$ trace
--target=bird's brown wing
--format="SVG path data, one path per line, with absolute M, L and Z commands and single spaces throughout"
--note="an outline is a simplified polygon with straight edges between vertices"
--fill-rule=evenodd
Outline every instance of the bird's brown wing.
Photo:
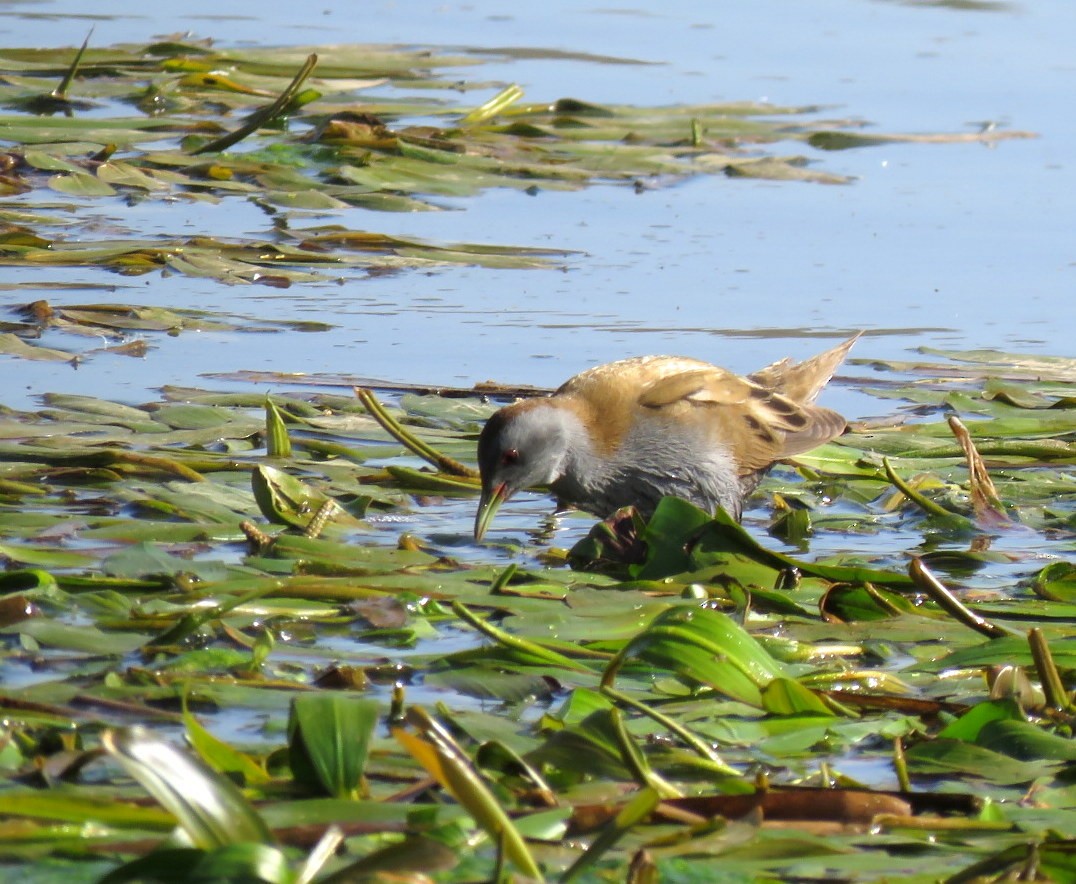
M 782 394 L 722 369 L 708 368 L 684 371 L 662 377 L 646 386 L 638 397 L 638 405 L 648 409 L 677 411 L 680 419 L 704 422 L 714 438 L 735 451 L 741 474 L 747 475 L 766 468 L 776 460 L 805 452 L 839 435 L 846 427 L 843 417 L 828 409 L 801 404 Z
M 808 419 L 803 429 L 785 434 L 779 457 L 783 458 L 805 453 L 841 435 L 847 427 L 847 422 L 843 416 L 832 410 L 815 406 L 807 406 L 803 410 Z
M 577 413 L 597 450 L 607 457 L 616 451 L 631 428 L 642 398 L 655 387 L 651 407 L 659 407 L 677 402 L 702 385 L 695 379 L 684 385 L 680 377 L 703 375 L 708 371 L 720 371 L 699 360 L 665 356 L 632 357 L 591 368 L 569 379 L 555 392 L 554 397 Z
M 683 400 L 696 404 L 725 406 L 742 404 L 750 397 L 752 384 L 732 373 L 715 367 L 708 367 L 692 370 L 680 371 L 660 377 L 643 387 L 637 401 L 640 406 L 653 409 L 665 407 Z

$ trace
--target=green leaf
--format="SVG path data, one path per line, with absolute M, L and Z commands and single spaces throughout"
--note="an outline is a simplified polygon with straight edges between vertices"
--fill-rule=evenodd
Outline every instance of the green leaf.
M 255 881 L 270 884 L 294 884 L 296 879 L 286 855 L 281 849 L 269 844 L 259 843 L 237 843 L 206 851 L 190 873 L 192 881 Z
M 700 509 L 678 498 L 666 497 L 660 501 L 653 515 L 647 524 L 642 537 L 647 549 L 647 558 L 644 565 L 632 569 L 632 575 L 638 579 L 656 579 L 690 570 L 692 562 L 691 557 L 685 547 L 685 540 L 710 521 L 710 516 Z
M 162 882 L 166 884 L 194 881 L 193 873 L 207 853 L 203 850 L 196 848 L 183 848 L 165 847 L 129 861 L 114 869 L 99 880 L 98 884 L 126 884 L 126 882 Z
M 818 603 L 823 616 L 843 622 L 865 622 L 883 620 L 907 614 L 921 615 L 922 611 L 904 596 L 894 592 L 874 587 L 868 583 L 860 585 L 844 584 L 833 585 Z
M 53 790 L 10 788 L 4 794 L 4 815 L 20 818 L 25 817 L 79 824 L 91 820 L 100 825 L 132 830 L 144 830 L 149 832 L 166 833 L 175 828 L 176 818 L 163 808 L 117 800 L 114 795 L 104 796 L 83 793 L 73 790 Z
M 1030 586 L 1037 596 L 1053 601 L 1076 603 L 1076 565 L 1068 562 L 1054 562 L 1039 571 L 1032 581 Z
M 63 623 L 52 619 L 33 618 L 0 628 L 0 634 L 15 634 L 29 637 L 43 646 L 62 650 L 115 657 L 132 652 L 147 640 L 148 636 L 131 633 L 121 634 L 104 631 L 90 624 L 76 625 Z
M 984 747 L 949 739 L 936 739 L 929 742 L 920 743 L 905 751 L 909 771 L 918 775 L 947 777 L 967 776 L 1002 785 L 1015 785 L 1024 784 L 1051 773 L 1054 766 L 1041 760 L 1029 761 L 1017 760 L 999 752 Z
M 270 779 L 264 768 L 249 755 L 236 749 L 206 730 L 187 708 L 185 702 L 183 715 L 187 738 L 193 748 L 203 760 L 215 770 L 238 777 L 244 785 L 263 785 Z
M 56 191 L 70 195 L 86 197 L 97 196 L 113 196 L 117 191 L 108 183 L 91 174 L 81 171 L 57 175 L 49 180 L 49 186 Z
M 796 715 L 800 714 L 819 715 L 834 715 L 832 709 L 810 689 L 789 678 L 780 677 L 774 679 L 761 690 L 762 707 L 774 715 Z
M 108 753 L 158 801 L 176 817 L 183 830 L 195 846 L 207 850 L 250 842 L 266 845 L 272 844 L 272 835 L 263 820 L 229 779 L 207 767 L 204 763 L 140 727 L 107 730 L 102 736 L 102 743 Z
M 100 879 L 100 884 L 116 884 L 131 881 L 177 882 L 267 882 L 271 884 L 294 884 L 296 878 L 283 852 L 276 847 L 262 844 L 236 844 L 208 850 L 188 848 L 164 848 L 124 864 Z
M 543 880 L 540 870 L 525 842 L 505 810 L 478 773 L 466 755 L 442 727 L 422 710 L 414 707 L 407 716 L 421 729 L 421 737 L 398 728 L 393 729 L 393 735 L 421 766 L 458 801 L 498 845 L 502 845 L 507 856 L 523 874 L 538 881 Z
M 582 872 L 593 866 L 599 858 L 609 851 L 619 840 L 633 828 L 644 822 L 657 807 L 663 797 L 655 790 L 648 787 L 636 793 L 620 810 L 579 857 L 565 872 L 560 880 L 566 882 L 573 880 Z
M 363 790 L 363 776 L 368 760 L 369 744 L 380 717 L 380 705 L 375 701 L 333 693 L 303 694 L 292 701 L 288 725 L 289 759 L 294 779 L 309 790 L 320 791 L 337 798 L 359 798 Z
M 291 456 L 292 450 L 289 434 L 281 413 L 270 397 L 266 395 L 265 402 L 266 442 L 267 454 L 271 457 L 286 458 Z
M 707 608 L 677 606 L 659 614 L 643 631 L 627 642 L 610 663 L 602 677 L 603 686 L 610 686 L 618 671 L 629 661 L 635 660 L 671 669 L 683 678 L 707 685 L 716 691 L 754 705 L 762 703 L 759 690 L 775 678 L 784 676 L 784 667 L 727 615 Z
M 254 496 L 263 515 L 274 523 L 305 529 L 322 506 L 332 502 L 331 498 L 276 468 L 259 464 L 251 473 L 251 483 Z
M 851 567 L 801 560 L 762 546 L 741 525 L 720 508 L 712 517 L 691 504 L 676 498 L 667 497 L 660 501 L 643 536 L 647 546 L 647 558 L 643 565 L 633 567 L 632 574 L 639 579 L 659 579 L 680 573 L 718 567 L 733 576 L 744 571 L 749 575 L 740 582 L 749 584 L 765 574 L 768 587 L 773 585 L 779 573 L 790 568 L 804 574 L 836 582 L 863 583 L 904 586 L 913 583 L 906 573 L 855 566 Z
M 978 745 L 1023 761 L 1045 760 L 1050 761 L 1076 761 L 1076 740 L 1051 733 L 1040 726 L 1026 721 L 1010 719 L 988 721 L 984 724 L 975 741 Z
M 0 572 L 0 593 L 16 592 L 33 594 L 39 591 L 46 594 L 57 588 L 57 581 L 49 572 L 37 569 L 24 569 Z
M 984 668 L 995 665 L 1010 665 L 1031 666 L 1034 662 L 1025 635 L 993 638 L 969 647 L 956 649 L 935 659 L 925 661 L 919 666 L 926 671 L 932 672 L 963 668 Z M 1051 651 L 1057 665 L 1064 669 L 1076 669 L 1076 642 L 1070 641 L 1051 643 Z
M 1011 699 L 1002 699 L 980 702 L 949 724 L 938 733 L 938 738 L 976 742 L 983 727 L 992 721 L 1023 720 L 1023 715 L 1017 702 Z

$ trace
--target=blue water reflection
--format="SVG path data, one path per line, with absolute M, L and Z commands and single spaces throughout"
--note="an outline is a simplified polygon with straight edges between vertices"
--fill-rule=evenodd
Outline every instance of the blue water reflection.
M 130 279 L 84 271 L 4 271 L 5 281 L 78 281 L 117 285 L 113 300 L 332 322 L 334 330 L 316 335 L 191 335 L 160 341 L 145 361 L 98 357 L 79 368 L 20 364 L 21 390 L 63 390 L 140 400 L 153 385 L 201 383 L 198 374 L 242 369 L 354 373 L 403 381 L 468 384 L 490 378 L 552 386 L 587 365 L 641 352 L 679 352 L 747 370 L 780 355 L 809 353 L 853 328 L 874 330 L 858 347 L 859 355 L 895 357 L 920 344 L 1067 353 L 1073 286 L 1076 177 L 1070 155 L 1076 128 L 1067 110 L 1076 80 L 1070 52 L 1076 8 L 1067 3 L 982 4 L 976 9 L 844 0 L 805 3 L 669 4 L 659 10 L 598 8 L 558 2 L 507 12 L 495 3 L 319 3 L 314 9 L 278 2 L 231 4 L 226 14 L 207 0 L 156 4 L 151 15 L 132 13 L 128 3 L 59 1 L 6 3 L 0 13 L 0 42 L 16 45 L 79 43 L 92 23 L 96 44 L 141 40 L 186 30 L 227 43 L 379 42 L 479 47 L 541 47 L 655 62 L 645 65 L 535 57 L 465 69 L 465 76 L 520 82 L 533 100 L 566 96 L 637 104 L 750 99 L 830 106 L 825 115 L 869 119 L 869 131 L 972 132 L 987 121 L 1040 134 L 1035 140 L 939 145 L 905 143 L 826 154 L 789 142 L 788 152 L 807 152 L 822 168 L 857 177 L 848 187 L 706 178 L 637 194 L 628 186 L 598 186 L 576 194 L 493 191 L 472 199 L 442 202 L 448 212 L 393 215 L 350 210 L 332 216 L 333 223 L 442 241 L 477 241 L 576 249 L 559 270 L 520 271 L 456 268 L 272 290 L 179 277 Z M 270 236 L 273 219 L 239 198 L 218 205 L 146 203 L 118 209 L 101 222 L 144 235 Z M 105 300 L 98 293 L 52 291 L 47 296 L 58 304 Z

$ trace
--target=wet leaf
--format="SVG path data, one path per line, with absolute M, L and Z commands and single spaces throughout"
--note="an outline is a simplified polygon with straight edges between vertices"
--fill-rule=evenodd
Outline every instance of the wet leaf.
M 231 781 L 164 741 L 139 728 L 106 732 L 103 742 L 106 750 L 166 808 L 172 813 L 195 846 L 207 850 L 250 842 L 269 845 L 273 838 L 264 822 Z
M 1040 760 L 1030 761 L 1018 761 L 991 749 L 951 740 L 940 739 L 930 742 L 920 743 L 905 752 L 910 769 L 914 774 L 934 776 L 965 776 L 1003 785 L 1012 785 L 1030 782 L 1051 772 L 1051 766 Z
M 494 407 L 482 397 L 535 394 L 492 385 L 442 398 L 428 389 L 341 375 L 237 372 L 212 378 L 214 391 L 171 388 L 146 405 L 38 391 L 34 408 L 0 413 L 0 533 L 9 570 L 0 576 L 0 842 L 11 873 L 97 878 L 120 857 L 139 856 L 116 876 L 310 878 L 344 838 L 348 855 L 330 870 L 494 881 L 510 861 L 525 875 L 573 871 L 608 880 L 638 877 L 757 880 L 1052 874 L 1064 881 L 1072 813 L 1071 748 L 1073 449 L 1076 415 L 1072 357 L 932 350 L 909 360 L 871 362 L 870 382 L 848 381 L 897 413 L 771 471 L 740 524 L 667 501 L 647 526 L 632 516 L 596 530 L 570 570 L 557 541 L 584 533 L 579 517 L 483 551 L 443 524 L 473 491 L 436 457 L 473 464 L 475 433 Z M 297 287 L 463 264 L 498 268 L 569 267 L 582 259 L 562 249 L 513 247 L 507 234 L 474 242 L 432 242 L 355 224 L 356 211 L 453 211 L 493 188 L 565 194 L 595 185 L 650 191 L 700 176 L 843 183 L 819 148 L 871 146 L 862 120 L 832 120 L 832 110 L 751 103 L 638 107 L 535 95 L 477 80 L 527 50 L 434 52 L 425 47 L 268 47 L 171 37 L 149 45 L 51 49 L 0 51 L 4 138 L 0 190 L 18 197 L 0 210 L 0 265 L 11 269 L 12 310 L 0 320 L 0 355 L 97 362 L 122 353 L 161 358 L 165 335 L 318 332 L 326 321 L 274 322 L 237 296 L 213 312 L 136 304 L 135 287 L 176 272 L 213 286 Z M 154 722 L 172 736 L 180 729 L 225 782 L 239 781 L 286 849 L 268 845 L 256 819 L 238 847 L 150 850 L 176 822 L 101 754 L 101 731 L 126 722 Z M 273 214 L 272 237 L 128 231 L 130 218 L 215 205 L 230 217 L 238 201 Z M 423 472 L 348 394 L 353 384 L 395 399 L 387 411 L 446 472 Z M 395 726 L 409 702 L 438 704 L 394 742 L 351 706 L 376 695 Z M 1013 525 L 998 533 L 967 517 L 986 470 Z M 297 697 L 314 751 L 289 764 L 283 714 Z M 977 621 L 931 600 L 905 570 L 912 554 Z M 287 91 L 313 51 L 316 75 L 290 92 L 286 126 L 249 116 Z M 155 759 L 153 773 L 213 795 L 218 775 Z M 969 465 L 941 413 L 961 414 L 981 459 Z M 116 303 L 80 303 L 102 288 L 76 267 L 114 273 Z M 539 50 L 532 56 L 616 66 L 632 60 Z M 192 151 L 238 131 L 242 149 L 197 156 Z M 818 784 L 802 794 L 749 782 L 763 768 L 773 781 Z M 967 131 L 901 141 L 987 141 L 995 136 Z M 221 840 L 220 820 L 193 808 L 192 823 Z M 886 490 L 883 457 L 913 495 Z M 892 794 L 893 770 L 906 772 L 911 786 Z M 310 798 L 310 783 L 347 799 Z M 239 820 L 250 808 L 218 802 Z M 769 534 L 771 500 L 782 516 Z
M 264 768 L 249 755 L 239 751 L 229 744 L 213 736 L 189 711 L 184 710 L 184 720 L 187 739 L 203 761 L 215 770 L 237 777 L 241 783 L 251 785 L 264 785 L 270 779 Z
M 0 353 L 5 355 L 16 356 L 33 360 L 52 361 L 70 361 L 74 357 L 74 353 L 43 347 L 28 343 L 16 335 L 8 332 L 0 332 Z
M 802 714 L 823 715 L 830 715 L 834 712 L 812 691 L 792 679 L 782 677 L 773 679 L 761 691 L 762 706 L 768 711 L 777 715 L 798 715 Z
M 522 873 L 537 880 L 542 880 L 542 875 L 534 859 L 511 819 L 453 740 L 432 719 L 420 713 L 413 713 L 413 719 L 421 729 L 421 735 L 412 734 L 400 728 L 393 729 L 394 736 L 437 782 L 451 794 L 499 844 L 503 843 L 506 854 Z
M 672 670 L 684 678 L 707 685 L 717 691 L 752 705 L 762 705 L 760 689 L 785 673 L 783 667 L 726 615 L 703 608 L 675 607 L 661 614 L 644 630 L 625 645 L 607 667 L 602 679 L 602 684 L 611 685 L 618 671 L 627 663 L 636 659 Z
M 1068 562 L 1055 562 L 1042 569 L 1033 579 L 1031 586 L 1036 595 L 1046 599 L 1058 602 L 1076 602 L 1076 565 Z
M 251 472 L 253 495 L 264 516 L 275 523 L 304 528 L 308 525 L 322 506 L 333 504 L 331 499 L 276 468 L 265 466 L 259 466 Z
M 967 742 L 976 742 L 984 726 L 993 721 L 1023 720 L 1023 716 L 1018 706 L 1013 700 L 1005 699 L 978 703 L 959 718 L 945 727 L 938 735 L 940 738 L 960 740 Z
M 1029 722 L 1015 719 L 995 719 L 984 724 L 976 739 L 978 745 L 1020 760 L 1071 761 L 1076 760 L 1076 743 L 1070 738 L 1061 737 Z
M 115 188 L 106 180 L 84 172 L 77 171 L 67 174 L 57 175 L 50 179 L 48 183 L 53 190 L 70 195 L 87 197 L 98 196 L 113 196 L 116 192 Z
M 292 450 L 290 438 L 287 429 L 280 411 L 270 398 L 266 397 L 265 401 L 267 453 L 270 457 L 279 457 L 286 458 L 291 456 Z

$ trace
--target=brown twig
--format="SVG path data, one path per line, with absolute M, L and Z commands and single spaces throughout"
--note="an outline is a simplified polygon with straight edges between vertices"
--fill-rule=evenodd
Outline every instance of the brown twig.
M 1020 634 L 1010 628 L 991 622 L 969 609 L 953 595 L 951 591 L 942 584 L 919 558 L 913 558 L 909 566 L 909 573 L 914 582 L 922 589 L 941 607 L 949 614 L 963 624 L 991 638 L 995 638 Z

